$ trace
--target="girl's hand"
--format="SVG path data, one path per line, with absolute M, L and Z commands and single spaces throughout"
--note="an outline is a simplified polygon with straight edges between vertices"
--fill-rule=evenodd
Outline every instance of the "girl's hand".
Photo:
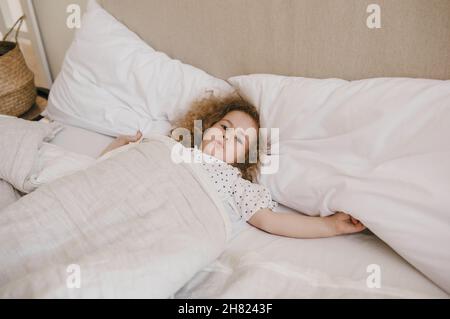
M 125 136 L 125 135 L 117 137 L 101 154 L 100 156 L 101 156 L 113 150 L 126 145 L 137 142 L 138 141 L 142 138 L 142 134 L 139 130 L 134 136 Z
M 139 130 L 134 136 L 124 135 L 117 137 L 115 141 L 112 143 L 116 143 L 114 144 L 119 146 L 118 147 L 130 144 L 130 143 L 134 143 L 138 141 L 142 138 L 142 134 Z
M 337 212 L 336 214 L 328 217 L 331 220 L 332 224 L 336 231 L 337 235 L 349 234 L 354 233 L 360 232 L 366 229 L 366 227 L 358 220 L 354 218 L 348 214 L 341 212 Z

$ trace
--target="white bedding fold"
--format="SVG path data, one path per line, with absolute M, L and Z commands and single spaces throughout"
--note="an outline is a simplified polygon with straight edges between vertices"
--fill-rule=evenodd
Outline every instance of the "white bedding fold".
M 33 122 L 11 117 L 0 116 L 0 179 L 10 184 L 16 189 L 24 193 L 29 193 L 37 187 L 30 182 L 30 177 L 38 171 L 36 165 L 39 154 L 39 151 L 43 143 L 50 140 L 62 129 L 61 126 L 53 123 L 46 124 L 37 122 Z
M 8 183 L 0 179 L 0 211 L 20 198 L 20 196 L 14 188 Z

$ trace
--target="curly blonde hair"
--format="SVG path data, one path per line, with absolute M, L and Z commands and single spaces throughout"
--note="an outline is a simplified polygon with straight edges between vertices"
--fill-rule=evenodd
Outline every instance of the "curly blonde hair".
M 201 135 L 202 137 L 205 131 L 221 120 L 224 116 L 233 111 L 240 111 L 249 115 L 255 122 L 259 130 L 260 124 L 259 114 L 256 108 L 251 104 L 242 99 L 237 93 L 233 93 L 224 97 L 217 97 L 213 95 L 208 97 L 197 100 L 191 104 L 189 111 L 175 122 L 175 128 L 184 128 L 190 131 L 191 137 L 191 147 L 196 146 L 200 148 L 200 145 L 195 145 L 194 136 L 195 131 L 199 129 L 195 127 L 195 121 L 202 121 Z M 255 155 L 257 160 L 256 163 L 249 163 L 249 152 L 247 152 L 244 163 L 233 163 L 231 165 L 239 169 L 244 179 L 251 181 L 255 179 L 257 170 L 259 163 L 258 151 Z M 181 136 L 173 136 L 173 129 L 171 132 L 172 137 L 179 142 L 181 142 Z

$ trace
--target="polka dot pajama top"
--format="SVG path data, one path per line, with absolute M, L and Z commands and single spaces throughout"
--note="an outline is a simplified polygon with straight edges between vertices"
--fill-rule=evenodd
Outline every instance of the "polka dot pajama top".
M 232 166 L 214 157 L 204 153 L 196 149 L 190 149 L 193 153 L 196 162 L 200 164 L 214 185 L 221 198 L 228 205 L 225 205 L 230 216 L 233 226 L 233 237 L 247 226 L 247 221 L 259 210 L 265 208 L 273 209 L 279 204 L 271 199 L 271 195 L 268 189 L 260 184 L 256 184 L 242 178 L 242 175 L 238 168 Z

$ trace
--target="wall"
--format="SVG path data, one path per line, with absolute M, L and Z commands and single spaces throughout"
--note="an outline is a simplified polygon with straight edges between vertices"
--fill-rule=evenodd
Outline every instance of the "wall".
M 59 73 L 66 52 L 72 42 L 75 29 L 69 29 L 66 24 L 68 14 L 66 11 L 69 4 L 79 4 L 83 13 L 86 8 L 87 0 L 33 0 L 33 4 L 35 9 L 36 15 L 44 44 L 52 77 L 54 80 Z
M 152 46 L 174 58 L 202 69 L 213 75 L 223 78 L 234 75 L 252 73 L 269 73 L 323 78 L 328 77 L 337 77 L 350 80 L 384 76 L 450 79 L 450 0 L 236 0 L 98 0 L 110 12 Z M 65 53 L 73 38 L 74 31 L 66 27 L 67 5 L 79 3 L 84 11 L 88 0 L 33 0 L 36 10 L 53 77 L 58 75 Z M 370 3 L 379 3 L 382 9 L 382 29 L 369 29 L 366 24 L 367 15 L 366 8 Z M 221 41 L 216 40 L 220 33 Z

